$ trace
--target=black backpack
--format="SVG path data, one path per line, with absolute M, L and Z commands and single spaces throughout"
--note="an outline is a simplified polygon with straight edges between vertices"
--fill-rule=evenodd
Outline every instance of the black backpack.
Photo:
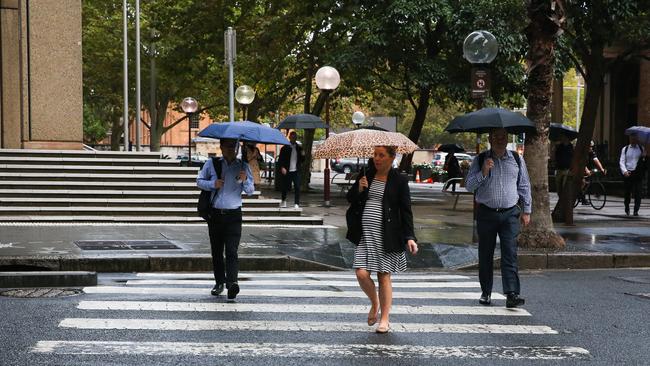
M 199 198 L 197 207 L 198 215 L 207 221 L 210 217 L 212 202 L 211 195 L 212 197 L 212 191 L 201 190 Z M 212 162 L 216 172 L 217 178 L 221 176 L 222 170 L 221 158 L 212 157 Z M 216 198 L 218 191 L 216 191 L 214 197 Z

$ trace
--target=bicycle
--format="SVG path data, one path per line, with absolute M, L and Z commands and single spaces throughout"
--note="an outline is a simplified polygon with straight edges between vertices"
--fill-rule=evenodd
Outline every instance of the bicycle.
M 604 185 L 600 181 L 598 177 L 598 170 L 594 169 L 591 175 L 585 177 L 586 184 L 582 190 L 580 195 L 577 196 L 574 203 L 574 207 L 577 207 L 582 200 L 583 204 L 587 204 L 591 205 L 594 209 L 598 210 L 602 209 L 605 205 L 607 200 L 607 196 Z

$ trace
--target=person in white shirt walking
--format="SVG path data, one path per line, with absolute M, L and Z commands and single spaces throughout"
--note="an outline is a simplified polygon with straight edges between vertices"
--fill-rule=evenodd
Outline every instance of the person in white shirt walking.
M 626 215 L 630 215 L 630 208 L 629 210 L 632 192 L 634 195 L 634 216 L 638 216 L 641 202 L 642 188 L 642 183 L 646 157 L 646 153 L 643 147 L 638 142 L 637 135 L 633 134 L 629 136 L 629 144 L 622 149 L 619 161 L 620 170 L 624 178 L 624 202 Z

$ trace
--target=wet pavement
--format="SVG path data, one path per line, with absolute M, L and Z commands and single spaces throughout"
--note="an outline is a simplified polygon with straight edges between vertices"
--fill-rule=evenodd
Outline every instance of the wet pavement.
M 41 257 L 54 256 L 93 256 L 104 255 L 128 257 L 154 253 L 158 255 L 209 255 L 210 251 L 206 224 L 186 224 L 181 225 L 57 226 L 0 226 L 0 257 L 25 256 Z M 255 225 L 244 225 L 239 256 L 287 256 L 350 269 L 355 247 L 345 239 L 345 212 L 347 204 L 341 192 L 332 190 L 332 207 L 322 207 L 323 198 L 322 187 L 315 176 L 314 192 L 302 195 L 304 214 L 324 217 L 324 225 L 315 227 L 286 228 Z M 461 267 L 478 261 L 476 245 L 472 244 L 471 196 L 461 196 L 456 210 L 452 209 L 454 198 L 441 192 L 442 183 L 429 184 L 411 184 L 415 228 L 420 246 L 420 254 L 408 257 L 409 269 Z M 567 242 L 566 252 L 609 253 L 650 253 L 650 198 L 642 207 L 640 217 L 624 217 L 622 198 L 612 197 L 603 210 L 597 211 L 589 207 L 580 206 L 576 209 L 575 226 L 556 225 L 556 230 Z M 261 186 L 262 196 L 276 198 L 280 195 L 267 186 Z M 556 201 L 552 195 L 552 205 Z

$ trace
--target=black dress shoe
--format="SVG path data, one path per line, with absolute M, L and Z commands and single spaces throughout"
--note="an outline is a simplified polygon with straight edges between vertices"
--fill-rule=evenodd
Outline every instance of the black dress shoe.
M 482 294 L 480 298 L 479 299 L 479 303 L 482 305 L 490 305 L 491 303 L 491 296 L 487 294 Z
M 234 300 L 239 292 L 241 290 L 240 289 L 237 283 L 233 283 L 228 286 L 227 297 L 230 300 Z
M 525 304 L 525 299 L 521 298 L 518 294 L 513 293 L 509 293 L 507 296 L 506 303 L 506 308 L 515 308 L 517 307 Z
M 639 213 L 638 212 L 634 212 L 633 216 L 634 215 L 635 216 L 639 216 Z
M 224 289 L 224 284 L 216 284 L 211 291 L 211 295 L 216 296 L 217 296 L 223 293 Z
M 629 208 L 627 208 L 625 209 L 625 213 L 628 217 L 630 214 Z

